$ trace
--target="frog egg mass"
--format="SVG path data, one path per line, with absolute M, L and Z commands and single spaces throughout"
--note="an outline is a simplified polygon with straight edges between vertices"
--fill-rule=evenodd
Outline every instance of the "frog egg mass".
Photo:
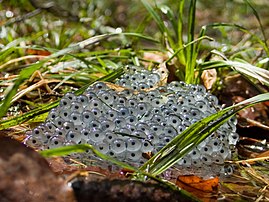
M 59 106 L 51 110 L 46 121 L 28 133 L 25 143 L 30 146 L 40 150 L 61 147 L 67 145 L 83 144 L 86 143 L 93 145 L 96 149 L 103 153 L 134 166 L 140 166 L 147 161 L 145 153 L 154 154 L 158 151 L 176 136 L 179 135 L 192 124 L 211 114 L 215 113 L 221 108 L 218 104 L 218 99 L 213 95 L 207 92 L 203 86 L 174 81 L 166 85 L 158 86 L 162 75 L 157 71 L 149 71 L 139 67 L 133 66 L 129 66 L 123 76 L 116 81 L 117 86 L 124 87 L 116 90 L 108 86 L 111 86 L 103 82 L 96 82 L 91 86 L 81 95 L 77 96 L 72 93 L 67 93 L 60 101 Z M 179 160 L 176 166 L 188 173 L 195 173 L 200 170 L 206 170 L 216 175 L 229 169 L 224 165 L 224 161 L 231 159 L 233 150 L 239 138 L 238 134 L 235 132 L 236 119 L 232 118 L 202 142 L 183 158 Z M 89 151 L 82 154 L 76 154 L 72 156 L 96 165 L 104 165 L 105 163 Z

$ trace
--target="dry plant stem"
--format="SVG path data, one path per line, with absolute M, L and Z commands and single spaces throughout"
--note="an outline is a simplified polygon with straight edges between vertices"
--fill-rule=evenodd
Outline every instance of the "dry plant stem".
M 249 175 L 262 182 L 267 185 L 269 185 L 269 179 L 265 178 L 265 176 L 260 176 L 248 163 L 248 167 L 246 168 L 247 167 L 242 167 Z
M 232 161 L 227 161 L 225 162 L 232 163 L 238 163 L 236 164 L 243 163 L 249 163 L 253 162 L 258 161 L 268 160 L 269 158 L 269 156 L 265 156 L 267 157 L 261 157 L 249 159 L 244 160 Z
M 48 56 L 34 55 L 27 55 L 29 56 L 25 56 L 17 58 L 10 60 L 4 64 L 0 66 L 0 70 L 3 69 L 7 66 L 14 63 L 25 60 L 30 59 L 43 59 L 47 57 Z
M 27 93 L 28 93 L 42 86 L 46 86 L 45 87 L 48 93 L 52 94 L 53 92 L 50 88 L 48 84 L 51 83 L 57 83 L 62 81 L 60 80 L 54 79 L 52 80 L 44 79 L 40 72 L 38 71 L 36 71 L 31 77 L 29 80 L 30 82 L 33 81 L 36 76 L 39 76 L 41 80 L 34 84 L 30 86 L 25 89 L 22 90 L 15 95 L 11 102 L 15 102 Z
M 265 130 L 269 130 L 269 126 L 263 124 L 257 121 L 247 118 L 245 118 L 246 121 L 254 126 L 260 127 L 261 128 Z

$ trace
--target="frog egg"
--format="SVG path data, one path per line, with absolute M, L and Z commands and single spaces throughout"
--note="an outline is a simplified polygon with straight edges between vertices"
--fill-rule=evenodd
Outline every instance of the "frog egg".
M 110 109 L 106 112 L 108 119 L 113 120 L 117 117 L 117 111 L 113 110 L 114 109 Z
M 134 125 L 130 124 L 126 124 L 126 129 L 131 133 L 136 130 L 136 127 Z
M 87 106 L 89 102 L 89 100 L 87 96 L 85 95 L 80 95 L 78 96 L 77 96 L 76 100 L 77 102 L 82 104 L 83 107 Z
M 105 132 L 105 140 L 109 143 L 110 143 L 117 138 L 119 137 L 114 133 L 110 131 L 106 131 L 108 132 Z
M 211 155 L 213 151 L 212 147 L 208 145 L 205 146 L 200 149 L 201 154 Z
M 151 122 L 159 123 L 163 122 L 165 120 L 163 116 L 159 114 L 155 114 L 153 115 L 151 120 L 153 121 Z
M 153 107 L 151 111 L 151 113 L 156 114 L 162 114 L 162 112 L 161 108 Z
M 149 141 L 147 140 L 143 140 L 142 143 L 141 149 L 140 149 L 143 153 L 152 152 L 154 148 L 153 144 Z
M 201 113 L 198 109 L 192 108 L 191 108 L 189 112 L 190 114 L 192 119 L 197 119 L 197 120 L 202 118 Z
M 117 79 L 116 84 L 120 86 L 129 88 L 131 84 L 131 82 L 127 79 L 123 78 L 118 80 Z
M 59 116 L 59 112 L 57 108 L 53 108 L 49 113 L 47 119 L 48 120 L 53 120 L 57 117 Z
M 180 125 L 182 121 L 180 117 L 176 115 L 171 115 L 167 117 L 167 124 L 168 124 L 174 127 L 175 128 L 176 128 Z
M 151 133 L 147 135 L 147 139 L 151 142 L 152 145 L 156 145 L 160 143 L 159 137 L 157 136 L 155 135 L 157 134 Z
M 104 154 L 108 153 L 109 149 L 109 144 L 106 142 L 99 142 L 95 144 L 94 147 L 99 151 Z
M 201 154 L 200 153 L 198 149 L 193 149 L 189 154 L 189 156 L 193 159 L 200 159 Z
M 208 155 L 204 154 L 202 154 L 200 158 L 203 163 L 207 165 L 211 165 L 212 163 L 212 157 Z
M 157 108 L 162 106 L 163 104 L 163 100 L 160 98 L 154 98 L 151 102 L 151 103 L 153 107 L 157 107 Z
M 81 113 L 83 111 L 83 107 L 82 103 L 76 102 L 78 101 L 73 101 L 71 104 L 70 108 L 72 112 L 77 112 Z
M 100 91 L 97 95 L 104 103 L 108 104 L 108 105 L 113 103 L 114 99 L 113 95 L 108 91 Z
M 203 112 L 205 112 L 207 110 L 207 106 L 206 102 L 205 102 L 201 100 L 199 102 L 198 100 L 195 104 L 197 110 L 198 109 Z
M 117 103 L 121 104 L 126 105 L 126 98 L 129 98 L 133 93 L 133 91 L 129 89 L 125 89 L 125 90 L 119 92 L 118 94 L 119 96 L 117 100 L 116 99 Z
M 117 107 L 118 115 L 118 116 L 125 117 L 129 115 L 130 113 L 128 109 L 129 108 L 123 107 L 119 107 L 118 109 Z
M 126 152 L 126 160 L 129 161 L 127 160 L 134 162 L 136 162 L 142 158 L 142 152 L 138 150 L 139 151 L 130 151 Z
M 66 121 L 70 120 L 70 116 L 72 112 L 71 111 L 70 109 L 64 109 L 66 108 L 62 109 L 61 109 L 59 113 L 59 115 L 62 119 Z
M 62 136 L 54 135 L 56 136 L 53 136 L 49 139 L 48 144 L 49 147 L 52 148 L 57 148 L 63 146 L 65 141 L 64 137 Z
M 195 167 L 201 169 L 203 166 L 203 164 L 200 159 L 191 159 L 191 164 Z
M 239 139 L 239 135 L 237 133 L 233 132 L 231 133 L 230 133 L 228 137 L 229 143 L 231 145 L 236 145 Z
M 171 126 L 165 126 L 163 129 L 164 134 L 168 136 L 175 137 L 177 134 L 178 136 L 178 134 L 175 128 Z
M 85 128 L 80 131 L 81 137 L 82 139 L 87 141 L 89 138 L 90 130 Z
M 182 90 L 182 84 L 180 82 L 176 81 L 171 81 L 173 82 L 169 83 L 167 87 L 170 89 L 172 89 L 174 91 L 178 91 Z
M 73 131 L 69 131 L 66 135 L 66 140 L 68 141 L 72 141 L 77 144 L 81 141 L 81 134 L 77 132 Z
M 53 134 L 49 132 L 45 132 L 43 136 L 42 137 L 43 143 L 46 144 L 47 144 L 48 140 L 53 136 Z
M 131 115 L 136 116 L 138 115 L 138 112 L 136 108 L 134 107 L 130 107 L 128 108 Z
M 93 108 L 92 107 L 91 112 L 95 118 L 99 118 L 102 114 L 101 110 L 98 108 Z
M 181 110 L 180 111 L 180 106 L 179 106 L 176 104 L 172 104 L 170 107 L 173 112 L 175 113 L 179 113 Z
M 63 132 L 67 133 L 68 131 L 73 130 L 75 126 L 73 122 L 69 121 L 65 121 L 63 124 L 62 128 L 61 128 Z
M 181 124 L 177 126 L 177 131 L 179 134 L 183 132 L 186 128 L 187 127 Z
M 47 121 L 45 124 L 45 130 L 53 133 L 55 131 L 56 127 L 54 123 L 50 121 Z
M 147 94 L 148 100 L 152 100 L 152 99 L 160 96 L 161 95 L 159 91 L 157 90 L 150 90 L 152 91 L 148 91 Z
M 140 102 L 146 102 L 147 100 L 147 94 L 144 92 L 140 92 L 136 95 L 133 95 L 133 98 L 135 98 Z
M 180 109 L 180 114 L 183 114 L 181 115 L 188 113 L 190 108 L 186 106 L 182 106 Z
M 227 147 L 222 147 L 219 151 L 219 153 L 223 158 L 224 159 L 230 158 L 229 157 L 231 154 L 231 152 Z
M 88 136 L 91 141 L 95 143 L 98 142 L 100 142 L 104 140 L 106 136 L 105 135 L 102 131 L 97 128 L 92 128 Z
M 219 151 L 222 145 L 221 146 L 221 141 L 220 140 L 215 138 L 215 139 L 210 140 L 208 143 L 208 145 L 212 147 L 212 151 L 214 152 Z
M 206 95 L 206 99 L 211 103 L 216 106 L 217 104 L 218 106 L 218 98 L 215 96 L 211 94 L 207 93 Z
M 46 127 L 40 126 L 36 127 L 34 130 L 33 128 L 32 135 L 35 136 L 42 136 L 42 134 L 46 131 Z M 55 127 L 54 129 L 56 129 Z
M 144 82 L 140 82 L 138 85 L 138 89 L 140 90 L 144 90 L 149 88 L 152 86 Z
M 97 98 L 94 98 L 91 100 L 90 101 L 88 106 L 90 107 L 86 109 L 97 108 L 101 108 L 103 104 L 101 100 Z
M 140 150 L 140 149 L 142 145 L 141 139 L 140 141 L 138 138 L 128 138 L 126 141 L 127 149 L 126 147 L 127 151 L 134 152 Z
M 101 128 L 101 126 L 100 122 L 96 120 L 92 120 L 88 125 L 89 128 Z
M 126 124 L 126 120 L 124 118 L 120 117 L 116 117 L 113 121 L 115 124 L 116 128 L 120 128 L 125 126 Z
M 180 160 L 179 159 L 178 164 L 183 166 L 186 167 L 190 167 L 192 163 L 191 157 L 190 159 L 188 156 L 186 156 L 184 157 Z
M 112 151 L 116 154 L 122 153 L 122 152 L 126 151 L 126 143 L 121 139 L 117 139 L 113 140 L 110 144 L 110 147 L 111 151 Z
M 58 117 L 55 118 L 54 122 L 53 122 L 56 127 L 61 128 L 62 127 L 64 122 L 65 122 L 65 120 L 58 116 Z
M 109 120 L 105 120 L 100 122 L 101 125 L 101 129 L 104 131 L 113 131 L 115 128 L 116 127 L 114 122 Z
M 71 104 L 71 100 L 65 97 L 63 97 L 60 101 L 59 106 L 62 108 L 69 108 Z
M 88 123 L 92 121 L 94 118 L 94 116 L 92 112 L 88 110 L 84 110 L 82 114 L 82 120 L 84 123 Z
M 76 95 L 73 93 L 69 92 L 65 94 L 64 97 L 65 98 L 66 98 L 71 101 L 75 101 L 76 99 Z
M 157 73 L 152 73 L 148 75 L 147 80 L 149 81 L 150 80 L 154 85 L 158 82 L 160 81 L 160 75 Z
M 96 82 L 96 83 L 92 85 L 94 90 L 98 92 L 98 91 L 103 90 L 104 90 L 108 89 L 107 85 L 103 82 Z
M 233 173 L 233 167 L 230 165 L 226 165 L 223 167 L 223 171 L 222 172 L 226 175 L 232 175 Z
M 97 99 L 97 96 L 94 92 L 86 90 L 85 95 L 86 95 L 88 99 L 88 103 L 89 102 L 94 99 Z
M 71 112 L 70 119 L 74 124 L 75 125 L 81 125 L 82 123 L 81 117 L 81 113 L 77 112 L 73 112 L 72 114 Z
M 64 136 L 65 131 L 64 130 L 63 128 L 56 128 L 55 132 L 52 134 L 59 136 Z
M 126 123 L 129 124 L 135 124 L 137 121 L 136 117 L 132 115 L 130 115 L 126 117 Z
M 140 122 L 136 124 L 136 129 L 144 132 L 145 134 L 149 134 L 150 130 L 149 126 L 147 126 L 149 125 L 143 122 Z
M 173 139 L 173 137 L 168 135 L 163 135 L 165 136 L 161 136 L 159 137 L 161 144 L 162 142 L 161 146 L 164 146 L 168 143 Z
M 212 162 L 214 162 L 216 164 L 220 164 L 220 165 L 224 164 L 224 160 L 225 160 L 219 153 L 215 152 L 214 152 L 211 157 L 212 157 Z
M 143 115 L 147 112 L 151 110 L 150 109 L 149 105 L 147 105 L 147 104 L 143 102 L 139 102 L 137 105 L 137 108 L 138 114 Z
M 127 106 L 133 107 L 137 106 L 138 101 L 134 98 L 132 98 L 127 101 Z
M 138 137 L 140 139 L 145 139 L 146 138 L 146 134 L 142 131 L 141 130 L 137 130 L 131 133 L 131 135 L 135 137 Z
M 24 141 L 25 144 L 31 147 L 36 149 L 42 147 L 43 143 L 43 141 L 41 137 L 33 135 L 29 135 Z
M 157 124 L 151 124 L 150 127 L 157 136 L 160 136 L 163 132 L 163 127 Z

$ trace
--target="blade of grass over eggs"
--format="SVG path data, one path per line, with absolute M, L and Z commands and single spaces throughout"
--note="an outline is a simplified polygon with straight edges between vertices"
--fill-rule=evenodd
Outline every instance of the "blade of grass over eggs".
M 120 167 L 128 170 L 135 173 L 133 173 L 134 178 L 133 179 L 142 179 L 142 181 L 144 181 L 149 178 L 157 182 L 161 184 L 160 185 L 178 192 L 182 197 L 184 199 L 188 201 L 194 201 L 192 202 L 199 201 L 199 200 L 193 196 L 188 192 L 184 190 L 181 190 L 176 186 L 170 182 L 167 181 L 160 178 L 155 177 L 148 173 L 143 172 L 138 169 L 123 162 L 117 160 L 100 152 L 91 145 L 87 144 L 83 144 L 79 145 L 74 145 L 66 146 L 42 151 L 38 152 L 44 157 L 62 156 L 74 153 L 81 153 L 90 150 L 96 155 L 102 159 L 106 161 L 110 162 Z M 141 176 L 137 178 L 136 177 L 137 175 Z M 148 178 L 145 178 L 145 176 L 148 177 Z
M 144 165 L 140 167 L 140 170 L 151 173 L 154 177 L 155 176 L 160 174 L 172 166 L 183 157 L 188 153 L 196 146 L 206 138 L 214 131 L 218 129 L 223 123 L 233 116 L 239 111 L 247 107 L 252 106 L 257 103 L 269 100 L 269 93 L 264 93 L 246 100 L 235 105 L 224 109 L 201 120 L 195 123 L 189 127 L 179 135 L 177 136 L 158 152 L 148 161 Z M 231 111 L 232 109 L 236 109 L 235 111 Z
M 0 121 L 0 130 L 6 129 L 13 126 L 20 124 L 34 118 L 36 118 L 36 116 L 43 116 L 43 114 L 48 112 L 49 111 L 53 108 L 58 106 L 59 102 L 60 101 L 56 101 L 52 103 L 50 103 L 41 107 L 39 107 L 28 112 L 24 114 L 10 118 L 10 119 Z M 123 70 L 124 69 L 120 68 L 116 70 L 107 75 L 96 80 L 97 81 L 112 81 L 117 78 L 122 74 L 123 74 Z M 90 85 L 95 82 L 96 81 L 94 81 L 80 88 L 80 89 L 74 92 L 78 95 L 84 92 L 89 86 Z

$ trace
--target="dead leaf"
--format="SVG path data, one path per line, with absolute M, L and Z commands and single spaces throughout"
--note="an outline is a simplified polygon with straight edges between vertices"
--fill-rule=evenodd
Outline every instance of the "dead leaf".
M 191 193 L 203 201 L 215 201 L 217 198 L 216 194 L 218 193 L 219 187 L 219 178 L 217 177 L 211 179 L 207 179 L 205 180 L 200 177 L 192 175 L 185 175 L 181 176 L 178 176 L 177 180 L 176 181 L 176 185 L 185 190 Z
M 213 85 L 216 81 L 217 79 L 217 73 L 215 69 L 210 69 L 208 70 L 204 70 L 202 73 L 201 78 L 206 89 L 211 89 Z

